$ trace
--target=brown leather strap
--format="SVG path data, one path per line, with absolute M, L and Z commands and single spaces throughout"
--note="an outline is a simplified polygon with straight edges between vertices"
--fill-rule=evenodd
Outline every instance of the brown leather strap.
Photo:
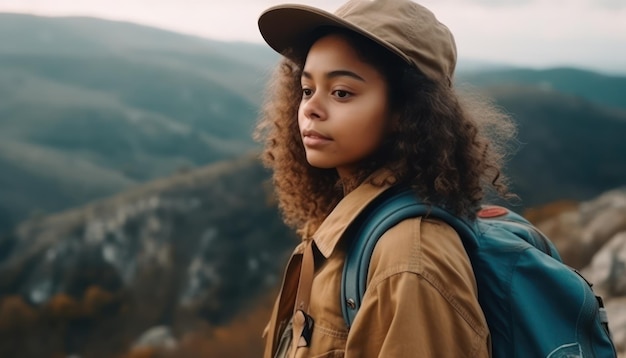
M 299 272 L 302 262 L 302 255 L 295 255 L 290 259 L 285 271 L 282 282 L 281 290 L 278 295 L 270 321 L 268 333 L 265 339 L 266 343 L 263 358 L 273 358 L 275 354 L 275 350 L 279 339 L 278 335 L 280 327 L 279 326 L 283 322 L 278 322 L 293 314 L 293 310 L 297 293 L 297 287 L 299 280 Z
M 309 313 L 309 307 L 314 271 L 314 257 L 312 244 L 312 240 L 306 240 L 306 242 L 304 249 L 297 294 L 294 309 L 294 313 L 299 310 Z
M 306 239 L 301 267 L 297 293 L 294 307 L 293 324 L 293 333 L 291 357 L 295 358 L 297 348 L 306 344 L 300 340 L 305 327 L 306 321 L 304 314 L 308 314 L 314 271 L 314 259 L 312 243 L 313 239 Z

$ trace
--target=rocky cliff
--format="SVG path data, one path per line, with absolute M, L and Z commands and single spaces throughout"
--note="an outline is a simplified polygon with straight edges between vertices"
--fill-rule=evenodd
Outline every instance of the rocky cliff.
M 271 197 L 270 186 L 263 184 L 269 176 L 255 159 L 245 158 L 233 163 L 220 164 L 155 182 L 109 199 L 85 207 L 21 224 L 14 233 L 0 240 L 0 357 L 44 357 L 77 354 L 86 357 L 113 357 L 126 350 L 148 329 L 155 326 L 167 327 L 173 335 L 180 336 L 200 326 L 215 327 L 224 324 L 278 284 L 280 271 L 295 241 L 289 231 L 283 226 Z

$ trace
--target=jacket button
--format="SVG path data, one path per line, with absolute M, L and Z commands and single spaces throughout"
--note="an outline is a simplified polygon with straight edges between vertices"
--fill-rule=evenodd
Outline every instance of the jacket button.
M 350 308 L 354 310 L 355 308 L 356 310 L 356 303 L 354 299 L 350 298 L 349 297 L 346 301 L 346 302 L 349 307 Z

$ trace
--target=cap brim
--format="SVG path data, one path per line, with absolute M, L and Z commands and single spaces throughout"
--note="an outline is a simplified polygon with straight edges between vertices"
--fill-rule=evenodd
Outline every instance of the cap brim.
M 292 50 L 296 54 L 302 54 L 303 47 L 308 45 L 307 40 L 309 35 L 319 28 L 328 26 L 348 29 L 364 36 L 372 40 L 399 57 L 408 63 L 412 63 L 403 53 L 392 45 L 384 41 L 373 34 L 349 22 L 344 20 L 333 14 L 320 9 L 304 5 L 294 4 L 276 6 L 268 9 L 260 15 L 258 22 L 259 29 L 264 39 L 270 47 L 281 54 L 286 55 L 287 50 Z

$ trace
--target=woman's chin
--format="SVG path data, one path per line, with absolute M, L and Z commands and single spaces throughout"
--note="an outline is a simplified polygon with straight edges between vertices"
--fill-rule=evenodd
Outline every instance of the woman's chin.
M 307 162 L 313 167 L 320 169 L 331 169 L 335 168 L 335 164 L 330 161 L 319 158 L 307 156 Z

